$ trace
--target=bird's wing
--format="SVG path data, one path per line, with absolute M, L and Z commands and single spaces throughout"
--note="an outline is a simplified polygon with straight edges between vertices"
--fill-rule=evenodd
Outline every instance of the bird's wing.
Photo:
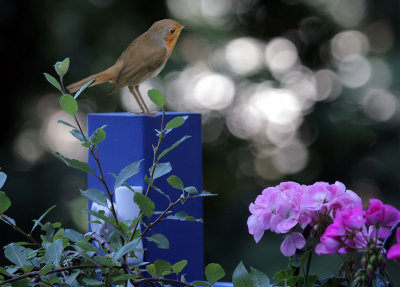
M 143 50 L 132 51 L 128 54 L 123 55 L 119 60 L 123 61 L 123 67 L 120 72 L 116 82 L 116 85 L 113 90 L 118 90 L 123 87 L 129 85 L 133 86 L 139 84 L 145 80 L 149 79 L 157 70 L 163 66 L 166 58 L 167 53 L 167 49 L 164 47 L 154 46 L 150 49 L 146 50 L 142 49 Z

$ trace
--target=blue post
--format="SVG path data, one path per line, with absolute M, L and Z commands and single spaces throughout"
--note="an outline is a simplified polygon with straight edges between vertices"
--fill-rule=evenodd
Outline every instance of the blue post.
M 143 159 L 140 172 L 126 182 L 132 186 L 142 186 L 144 190 L 148 187 L 143 178 L 153 162 L 153 149 L 151 145 L 156 146 L 158 139 L 155 134 L 155 129 L 160 130 L 161 122 L 161 113 L 156 116 L 136 115 L 129 113 L 88 114 L 88 130 L 91 135 L 99 126 L 108 125 L 105 129 L 107 135 L 105 140 L 99 144 L 99 157 L 108 186 L 112 188 L 114 184 L 114 178 L 107 173 L 112 173 L 118 174 L 125 166 L 138 160 Z M 177 116 L 189 116 L 185 123 L 167 135 L 161 147 L 160 152 L 186 135 L 190 135 L 190 138 L 166 155 L 160 162 L 170 162 L 172 166 L 172 173 L 155 180 L 155 185 L 170 196 L 172 200 L 180 197 L 180 192 L 169 185 L 165 179 L 170 175 L 178 175 L 186 186 L 195 186 L 200 193 L 202 189 L 202 163 L 201 140 L 201 115 L 194 113 L 183 113 L 167 112 L 166 117 L 166 122 Z M 188 260 L 188 264 L 183 271 L 188 281 L 203 280 L 204 269 L 203 248 L 203 225 L 199 223 L 168 220 L 157 225 L 146 235 L 149 236 L 154 233 L 161 233 L 169 239 L 170 249 L 158 249 L 154 243 L 144 240 L 143 244 L 145 249 L 144 261 L 149 262 L 159 259 L 167 260 L 173 264 L 184 259 Z M 202 198 L 190 199 L 183 205 L 176 206 L 172 213 L 180 211 L 185 211 L 196 218 L 202 218 Z M 157 211 L 163 211 L 168 205 L 167 199 L 156 191 L 152 190 L 149 197 L 155 202 Z M 94 176 L 88 175 L 88 184 L 89 188 L 95 188 L 105 191 L 102 185 Z M 89 165 L 97 172 L 96 164 L 89 154 Z

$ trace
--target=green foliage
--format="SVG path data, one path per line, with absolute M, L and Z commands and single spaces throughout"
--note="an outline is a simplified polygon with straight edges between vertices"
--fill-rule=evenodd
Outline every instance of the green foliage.
M 56 62 L 56 64 L 54 66 L 57 74 L 62 78 L 67 72 L 69 68 L 69 65 L 70 61 L 68 57 L 61 62 Z
M 61 92 L 63 92 L 60 84 L 54 77 L 49 74 L 45 73 L 44 74 L 44 75 L 47 81 Z
M 119 187 L 126 181 L 130 178 L 140 172 L 140 165 L 142 161 L 143 160 L 139 160 L 129 165 L 122 169 L 118 176 L 117 176 L 115 180 L 114 189 L 116 189 Z
M 28 261 L 28 256 L 29 250 L 24 247 L 19 245 L 15 243 L 12 243 L 4 247 L 4 254 L 8 260 L 20 267 L 23 267 Z
M 166 125 L 166 129 L 168 130 L 177 128 L 184 124 L 184 123 L 188 117 L 186 116 L 178 116 L 169 121 Z
M 143 193 L 136 192 L 134 195 L 134 201 L 139 207 L 142 212 L 149 218 L 151 217 L 154 212 L 155 205 L 153 201 L 148 197 L 142 194 Z
M 7 176 L 4 172 L 0 172 L 0 188 L 2 188 L 7 178 Z
M 34 224 L 32 228 L 30 233 L 32 233 L 35 229 L 48 214 L 56 207 L 55 205 L 51 207 L 44 212 L 38 220 L 34 220 Z
M 88 88 L 91 84 L 95 82 L 96 79 L 93 79 L 89 81 L 78 90 L 75 94 L 74 99 L 76 100 L 81 93 Z
M 53 152 L 53 154 L 62 159 L 66 164 L 66 165 L 71 167 L 94 175 L 94 172 L 88 164 L 75 159 L 70 159 L 63 156 L 57 152 Z
M 76 114 L 78 110 L 78 105 L 75 99 L 69 94 L 64 94 L 60 99 L 60 106 L 61 106 L 63 110 L 72 115 L 76 115 Z
M 167 238 L 163 235 L 158 233 L 154 233 L 156 234 L 153 234 L 149 237 L 147 239 L 148 241 L 153 242 L 155 243 L 158 248 L 163 249 L 168 249 L 169 247 L 169 242 Z
M 188 263 L 187 260 L 182 260 L 172 265 L 172 269 L 174 273 L 179 274 L 184 268 L 187 264 Z
M 156 105 L 161 108 L 163 108 L 165 104 L 165 101 L 164 97 L 160 91 L 155 89 L 152 89 L 148 91 L 148 95 L 151 101 Z
M 53 242 L 52 242 L 46 246 L 45 259 L 46 261 L 51 263 L 55 265 L 58 265 L 62 259 L 63 243 L 61 239 L 60 239 Z
M 224 270 L 219 264 L 215 263 L 211 263 L 207 265 L 205 269 L 205 275 L 208 282 L 212 285 L 216 282 L 221 279 L 225 276 L 225 272 Z
M 86 190 L 80 190 L 81 195 L 98 204 L 105 207 L 108 207 L 107 198 L 107 197 L 106 193 L 94 188 L 90 188 Z
M 242 262 L 240 262 L 233 272 L 232 281 L 235 287 L 237 286 L 240 287 L 270 287 L 270 282 L 268 277 L 263 273 L 254 268 L 250 267 L 250 273 L 248 272 Z M 288 285 L 291 286 L 293 285 Z
M 10 200 L 7 196 L 5 192 L 0 191 L 0 214 L 3 213 L 8 210 L 8 209 L 11 205 L 11 201 Z
M 154 180 L 170 172 L 171 172 L 172 168 L 170 163 L 168 162 L 164 163 L 158 163 L 155 168 L 153 179 Z M 150 168 L 149 173 L 151 173 L 151 169 Z
M 192 216 L 188 215 L 185 211 L 181 211 L 179 212 L 178 212 L 173 215 L 171 215 L 167 216 L 167 219 L 182 221 L 200 222 L 202 223 L 204 221 L 201 219 L 197 219 Z
M 106 126 L 98 127 L 91 136 L 85 135 L 77 118 L 78 106 L 76 99 L 94 80 L 87 83 L 73 97 L 64 90 L 63 78 L 67 73 L 70 63 L 68 58 L 53 65 L 60 78 L 60 82 L 49 74 L 45 74 L 46 79 L 61 92 L 60 105 L 65 112 L 74 116 L 75 124 L 61 120 L 57 122 L 71 128 L 70 132 L 89 152 L 97 166 L 98 176 L 87 163 L 74 159 L 67 158 L 57 152 L 53 154 L 63 160 L 66 165 L 93 175 L 101 182 L 102 189 L 90 188 L 80 191 L 82 196 L 104 208 L 97 211 L 88 209 L 81 210 L 92 216 L 92 222 L 101 224 L 100 229 L 84 235 L 77 231 L 68 228 L 64 229 L 60 223 L 45 222 L 46 217 L 56 206 L 49 207 L 37 220 L 33 220 L 33 226 L 28 234 L 18 226 L 13 219 L 4 214 L 11 205 L 11 201 L 4 192 L 0 191 L 0 220 L 10 226 L 24 237 L 28 242 L 11 243 L 4 247 L 4 254 L 11 264 L 5 268 L 0 266 L 0 285 L 11 286 L 101 286 L 124 285 L 129 280 L 134 286 L 146 280 L 151 285 L 163 285 L 165 276 L 175 275 L 176 279 L 165 279 L 173 285 L 191 286 L 186 280 L 184 274 L 180 274 L 188 263 L 186 259 L 173 264 L 164 260 L 157 260 L 153 262 L 143 262 L 135 266 L 130 266 L 127 260 L 145 252 L 138 244 L 145 239 L 155 244 L 158 248 L 168 249 L 170 245 L 169 239 L 160 233 L 146 234 L 153 227 L 167 219 L 183 221 L 203 222 L 182 211 L 173 213 L 176 204 L 184 204 L 188 198 L 211 195 L 206 192 L 199 193 L 194 186 L 185 187 L 181 179 L 176 175 L 172 175 L 165 179 L 161 178 L 172 171 L 170 162 L 159 162 L 167 153 L 176 148 L 191 136 L 185 136 L 169 147 L 161 149 L 164 138 L 174 129 L 185 123 L 187 117 L 175 117 L 165 125 L 165 109 L 162 110 L 161 129 L 156 132 L 157 145 L 153 149 L 155 158 L 144 179 L 148 184 L 145 194 L 134 192 L 133 201 L 138 205 L 140 212 L 137 218 L 121 220 L 118 216 L 118 210 L 113 207 L 114 193 L 118 187 L 125 186 L 132 190 L 126 182 L 140 172 L 142 160 L 138 160 L 126 166 L 116 175 L 110 172 L 115 178 L 114 187 L 110 188 L 104 178 L 101 163 L 98 157 L 99 144 L 106 139 Z M 211 285 L 226 275 L 221 266 L 213 263 L 207 266 L 205 274 Z M 157 206 L 149 197 L 149 192 L 160 192 L 169 202 L 167 209 L 155 212 Z M 165 103 L 164 97 L 158 90 L 151 90 L 148 95 L 154 103 L 163 109 Z M 155 185 L 156 179 L 165 181 L 180 192 L 169 195 Z M 0 188 L 4 186 L 6 174 L 0 171 Z M 209 283 L 199 282 L 200 285 L 210 286 Z M 37 234 L 40 240 L 34 238 Z M 141 273 L 148 271 L 145 276 Z M 145 228 L 139 228 L 139 224 Z
M 98 128 L 95 130 L 90 138 L 91 143 L 95 144 L 104 141 L 106 137 L 106 131 L 105 133 L 104 128 L 107 126 L 105 125 L 101 126 L 103 127 Z
M 173 145 L 166 149 L 161 152 L 157 159 L 158 161 L 169 152 L 185 141 L 187 139 L 191 137 L 192 136 L 185 136 L 183 137 L 179 140 L 173 144 Z
M 184 189 L 184 185 L 181 179 L 178 177 L 174 175 L 173 175 L 169 177 L 168 177 L 167 181 L 170 185 L 176 189 L 182 190 Z

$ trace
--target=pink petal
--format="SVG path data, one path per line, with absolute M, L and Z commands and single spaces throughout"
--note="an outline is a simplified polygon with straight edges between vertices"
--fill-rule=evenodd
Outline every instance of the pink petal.
M 291 236 L 290 235 L 286 237 L 282 243 L 280 249 L 283 255 L 286 256 L 291 256 L 295 254 L 296 249 L 295 245 Z
M 399 262 L 400 262 L 400 243 L 393 245 L 389 250 L 387 254 L 387 258 L 390 259 L 395 260 Z
M 305 245 L 306 242 L 302 234 L 297 232 L 296 232 L 289 234 L 284 240 L 281 245 L 280 249 L 283 255 L 286 256 L 291 256 L 295 254 L 297 248 L 298 249 L 302 249 Z

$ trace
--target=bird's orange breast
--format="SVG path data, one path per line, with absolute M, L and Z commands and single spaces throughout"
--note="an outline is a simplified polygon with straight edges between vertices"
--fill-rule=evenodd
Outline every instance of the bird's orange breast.
M 168 47 L 168 52 L 167 59 L 169 58 L 179 37 L 182 27 L 178 24 L 174 25 L 175 31 L 173 34 L 168 33 L 166 37 L 164 38 L 166 46 Z

